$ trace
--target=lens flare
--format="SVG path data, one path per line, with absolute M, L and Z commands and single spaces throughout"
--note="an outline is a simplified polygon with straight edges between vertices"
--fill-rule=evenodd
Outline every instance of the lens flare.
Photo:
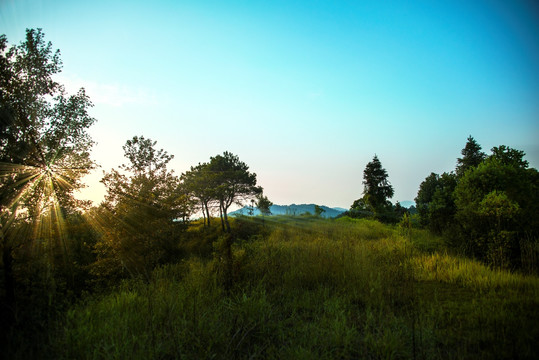
M 78 187 L 75 180 L 87 173 L 89 169 L 81 168 L 64 167 L 53 163 L 37 166 L 7 163 L 0 163 L 0 189 L 3 203 L 0 209 L 1 229 L 3 241 L 9 241 L 11 245 L 21 246 L 31 241 L 31 249 L 36 250 L 46 248 L 61 248 L 65 257 L 68 253 L 68 235 L 66 231 L 65 210 L 62 205 L 66 201 L 73 190 Z

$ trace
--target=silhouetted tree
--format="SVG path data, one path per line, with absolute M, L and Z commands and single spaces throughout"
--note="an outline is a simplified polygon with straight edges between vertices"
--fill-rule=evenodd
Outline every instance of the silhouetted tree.
M 452 173 L 444 173 L 440 176 L 432 172 L 421 184 L 417 196 L 415 200 L 420 218 L 420 224 L 426 226 L 434 232 L 441 234 L 445 230 L 452 224 L 456 210 L 453 195 L 457 182 L 456 176 Z
M 315 207 L 314 211 L 316 216 L 319 217 L 326 211 L 321 207 L 319 205 L 315 205 Z
M 273 204 L 268 198 L 261 193 L 257 196 L 257 200 L 256 205 L 262 215 L 267 215 L 265 216 L 271 215 L 271 211 L 270 209 Z
M 216 174 L 210 171 L 208 162 L 196 165 L 198 166 L 192 167 L 187 171 L 181 175 L 181 187 L 189 196 L 198 200 L 204 219 L 204 225 L 211 226 L 211 216 L 210 209 L 212 202 L 216 201 L 215 189 L 217 185 L 217 178 Z
M 381 163 L 377 156 L 375 155 L 372 161 L 367 164 L 363 176 L 364 194 L 362 198 L 355 201 L 351 208 L 351 213 L 356 212 L 361 213 L 370 212 L 376 217 L 383 217 L 383 214 L 391 211 L 392 206 L 388 199 L 392 198 L 394 193 L 393 186 L 389 183 L 387 171 L 383 168 Z
M 60 51 L 53 51 L 51 42 L 46 43 L 41 29 L 26 31 L 26 39 L 18 45 L 9 47 L 5 35 L 0 36 L 0 169 L 0 237 L 4 270 L 4 284 L 8 308 L 14 305 L 13 250 L 41 234 L 24 235 L 15 229 L 26 224 L 44 224 L 41 220 L 45 217 L 51 220 L 50 227 L 54 227 L 55 238 L 61 237 L 62 247 L 66 245 L 65 231 L 63 219 L 66 209 L 76 209 L 84 204 L 73 197 L 73 191 L 81 187 L 81 178 L 95 166 L 88 155 L 93 143 L 86 130 L 96 121 L 87 112 L 92 105 L 84 90 L 80 89 L 75 95 L 68 95 L 62 85 L 53 80 L 53 76 L 61 71 Z M 45 229 L 36 225 L 35 229 Z
M 174 157 L 163 150 L 156 150 L 156 141 L 135 136 L 123 146 L 124 154 L 129 162 L 120 166 L 120 171 L 113 169 L 104 175 L 102 181 L 107 189 L 106 199 L 101 209 L 96 213 L 97 217 L 103 219 L 105 230 L 103 240 L 99 245 L 100 256 L 95 268 L 104 275 L 125 270 L 132 274 L 148 275 L 153 267 L 174 254 L 180 232 L 183 228 L 182 222 L 177 220 L 189 218 L 189 198 L 179 191 L 179 180 L 172 170 L 167 170 L 167 164 Z
M 364 189 L 364 194 L 367 196 L 366 201 L 375 211 L 386 207 L 388 203 L 388 199 L 392 198 L 394 194 L 393 186 L 389 183 L 387 171 L 383 167 L 377 156 L 375 155 L 372 161 L 368 163 L 364 171 L 363 179 Z
M 481 151 L 481 147 L 472 136 L 469 136 L 466 144 L 461 153 L 463 157 L 457 159 L 456 175 L 461 178 L 468 169 L 473 168 L 477 166 L 486 158 L 486 154 Z
M 480 151 L 481 147 L 470 136 L 466 145 L 462 152 L 463 158 L 458 159 L 457 174 L 445 173 L 440 176 L 432 173 L 421 183 L 416 200 L 421 224 L 438 233 L 444 233 L 448 244 L 466 254 L 474 256 L 494 266 L 507 268 L 524 267 L 530 270 L 536 267 L 537 251 L 537 239 L 539 231 L 539 183 L 539 176 L 536 169 L 529 168 L 523 151 L 513 149 L 503 145 L 492 148 L 492 154 L 488 157 Z
M 461 241 L 472 254 L 496 266 L 505 267 L 519 266 L 521 259 L 521 247 L 524 242 L 537 239 L 539 227 L 539 174 L 536 169 L 528 168 L 527 163 L 523 158 L 524 152 L 504 146 L 492 148 L 492 155 L 478 166 L 468 171 L 458 183 L 455 190 L 455 195 L 457 211 L 456 217 L 463 229 L 464 234 Z
M 262 192 L 262 188 L 256 186 L 256 174 L 248 171 L 249 167 L 243 162 L 239 160 L 239 157 L 229 152 L 224 152 L 223 155 L 218 155 L 209 159 L 208 170 L 215 175 L 213 182 L 215 186 L 214 191 L 214 197 L 218 200 L 220 211 L 223 231 L 230 232 L 230 226 L 227 213 L 230 206 L 234 203 L 242 207 L 244 200 L 251 199 Z
M 438 186 L 439 175 L 435 173 L 430 173 L 420 185 L 419 190 L 415 199 L 416 204 L 418 213 L 420 216 L 420 223 L 423 227 L 429 225 L 430 221 L 430 206 L 435 192 Z

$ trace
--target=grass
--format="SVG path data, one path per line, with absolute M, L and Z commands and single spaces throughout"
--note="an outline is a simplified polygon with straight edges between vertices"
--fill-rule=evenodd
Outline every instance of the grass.
M 306 217 L 276 217 L 266 221 L 265 232 L 238 240 L 234 248 L 234 288 L 228 293 L 223 288 L 223 267 L 218 253 L 212 258 L 193 257 L 178 264 L 164 266 L 155 270 L 151 281 L 130 280 L 108 295 L 95 296 L 71 308 L 57 326 L 48 349 L 51 358 L 80 359 L 231 359 L 267 358 L 272 359 L 373 359 L 534 358 L 538 352 L 539 324 L 539 278 L 489 269 L 474 261 L 453 256 L 444 251 L 442 242 L 425 232 L 414 230 L 408 235 L 399 230 L 374 221 L 349 219 L 325 220 Z

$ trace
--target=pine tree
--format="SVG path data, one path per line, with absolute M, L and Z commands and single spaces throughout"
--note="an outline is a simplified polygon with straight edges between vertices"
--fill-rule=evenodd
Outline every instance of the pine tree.
M 459 178 L 463 176 L 466 171 L 471 168 L 474 168 L 482 162 L 486 158 L 486 154 L 481 151 L 481 147 L 472 136 L 469 136 L 466 144 L 464 149 L 462 149 L 461 153 L 463 157 L 457 159 L 456 173 Z
M 383 168 L 381 163 L 377 156 L 375 155 L 372 161 L 367 164 L 363 174 L 364 196 L 364 202 L 369 205 L 373 212 L 377 213 L 384 210 L 388 207 L 388 199 L 393 198 L 394 192 L 392 185 L 388 181 L 388 172 Z

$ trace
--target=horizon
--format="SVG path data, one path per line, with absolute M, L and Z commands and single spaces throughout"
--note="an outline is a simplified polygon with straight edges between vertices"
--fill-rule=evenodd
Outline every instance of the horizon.
M 316 204 L 347 209 L 363 192 L 363 172 L 367 163 L 377 154 L 396 192 L 391 202 L 414 201 L 420 184 L 430 173 L 452 172 L 469 135 L 474 137 L 487 155 L 493 146 L 506 145 L 525 152 L 531 168 L 539 167 L 539 4 L 532 1 L 487 1 L 431 3 L 427 1 L 347 4 L 336 4 L 276 1 L 269 4 L 257 1 L 246 4 L 235 1 L 214 2 L 129 2 L 9 1 L 0 3 L 0 31 L 12 45 L 22 42 L 26 28 L 42 28 L 47 42 L 60 51 L 64 69 L 58 78 L 70 94 L 83 86 L 95 105 L 89 112 L 98 120 L 88 131 L 97 144 L 91 156 L 101 167 L 85 179 L 89 186 L 78 196 L 99 203 L 106 191 L 100 181 L 101 173 L 124 163 L 122 145 L 136 134 L 157 141 L 157 145 L 176 157 L 169 163 L 177 175 L 223 151 L 231 151 L 249 166 L 270 200 L 277 204 Z

